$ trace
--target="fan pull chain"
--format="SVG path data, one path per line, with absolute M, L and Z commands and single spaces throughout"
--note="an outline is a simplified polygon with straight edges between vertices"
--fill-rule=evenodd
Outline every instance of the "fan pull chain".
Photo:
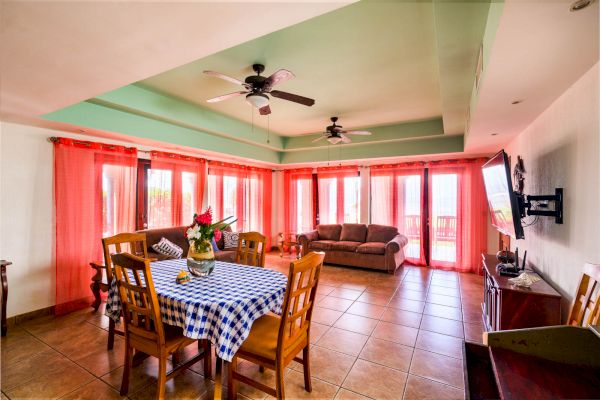
M 251 107 L 251 134 L 253 138 L 254 136 L 254 107 Z
M 268 114 L 267 117 L 267 142 L 269 145 L 270 141 L 270 114 Z
M 341 167 L 342 163 L 342 159 L 341 155 L 342 151 L 342 144 L 340 141 L 339 148 L 339 164 Z

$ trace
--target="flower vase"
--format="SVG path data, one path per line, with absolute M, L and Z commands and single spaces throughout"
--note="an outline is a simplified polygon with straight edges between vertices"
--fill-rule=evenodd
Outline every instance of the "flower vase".
M 193 276 L 207 276 L 213 271 L 215 264 L 215 259 L 213 249 L 211 243 L 208 241 L 203 241 L 197 246 L 192 242 L 189 249 L 187 257 L 188 261 L 187 263 L 188 269 Z

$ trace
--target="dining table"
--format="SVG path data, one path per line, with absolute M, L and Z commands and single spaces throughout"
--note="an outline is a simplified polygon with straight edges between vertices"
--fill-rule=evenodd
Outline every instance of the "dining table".
M 150 263 L 151 274 L 158 300 L 163 323 L 182 328 L 184 335 L 192 339 L 208 339 L 215 349 L 217 365 L 215 376 L 214 399 L 220 399 L 222 395 L 222 363 L 226 369 L 237 351 L 249 335 L 253 322 L 270 311 L 280 315 L 288 278 L 282 273 L 269 269 L 216 261 L 214 269 L 210 275 L 198 277 L 190 274 L 191 280 L 185 283 L 176 283 L 176 277 L 181 270 L 187 270 L 187 259 L 172 259 Z M 116 281 L 112 281 L 108 294 L 105 314 L 118 324 L 121 314 L 121 303 Z

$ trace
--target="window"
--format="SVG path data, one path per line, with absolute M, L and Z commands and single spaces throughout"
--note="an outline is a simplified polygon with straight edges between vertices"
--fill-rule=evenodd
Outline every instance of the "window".
M 287 170 L 284 171 L 284 182 L 285 214 L 284 227 L 285 233 L 296 234 L 309 231 L 314 229 L 313 189 L 313 176 L 312 169 L 306 168 L 305 169 Z
M 148 216 L 147 223 L 147 228 L 151 229 L 155 228 L 172 226 L 172 171 L 156 169 L 149 169 L 147 177 L 147 186 L 148 190 L 147 203 Z
M 319 224 L 356 223 L 360 223 L 360 178 L 357 167 L 336 167 L 334 168 L 322 168 L 318 169 L 318 173 L 319 207 Z

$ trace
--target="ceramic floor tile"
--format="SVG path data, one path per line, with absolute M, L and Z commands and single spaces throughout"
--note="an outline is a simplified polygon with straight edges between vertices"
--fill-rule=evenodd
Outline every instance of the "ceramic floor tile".
M 86 400 L 90 399 L 99 400 L 108 400 L 121 399 L 119 392 L 102 381 L 96 378 L 95 380 L 62 397 L 61 400 Z
M 313 321 L 311 321 L 310 330 L 310 342 L 312 343 L 316 343 L 321 337 L 330 327 L 331 326 L 320 324 L 318 323 Z
M 2 367 L 4 368 L 21 361 L 36 355 L 45 351 L 51 350 L 51 348 L 33 336 L 25 332 L 24 334 L 13 338 L 12 337 L 2 341 L 1 356 Z
M 462 312 L 460 308 L 450 307 L 437 304 L 430 303 L 426 303 L 423 313 L 426 314 L 444 318 L 460 321 L 463 319 Z
M 459 338 L 428 331 L 420 330 L 417 339 L 415 347 L 448 356 L 458 358 L 462 358 L 462 354 L 463 340 Z
M 407 377 L 407 374 L 401 371 L 359 359 L 357 360 L 342 386 L 344 388 L 372 398 L 381 399 L 398 399 L 403 392 Z
M 429 293 L 438 294 L 456 297 L 461 297 L 460 294 L 460 290 L 456 288 L 450 288 L 432 285 L 433 286 L 430 286 L 428 291 Z
M 406 326 L 380 321 L 373 333 L 371 337 L 390 341 L 408 346 L 414 347 L 419 330 L 417 329 Z
M 378 320 L 355 315 L 351 314 L 345 313 L 337 320 L 333 326 L 337 328 L 346 330 L 358 333 L 365 335 L 370 335 L 374 328 L 376 327 Z
M 464 393 L 462 390 L 427 379 L 412 375 L 409 375 L 404 395 L 404 400 L 464 400 Z
M 70 365 L 69 360 L 59 353 L 51 349 L 49 349 L 30 357 L 27 357 L 18 362 L 6 365 L 2 359 L 1 378 L 2 391 L 24 383 L 37 377 L 31 372 L 34 371 L 42 365 L 49 371 L 58 369 L 65 365 Z M 41 371 L 39 375 L 44 374 Z
M 420 329 L 457 337 L 462 338 L 464 337 L 463 324 L 459 321 L 424 314 L 421 322 Z
M 275 389 L 276 379 L 275 371 L 266 368 L 264 372 L 260 372 L 258 365 L 245 361 L 239 361 L 236 368 L 237 372 L 254 380 Z M 250 399 L 257 400 L 265 399 L 267 397 L 267 393 L 251 386 L 238 381 L 237 386 L 238 392 L 238 396 L 241 395 L 245 396 Z
M 320 307 L 334 310 L 343 312 L 347 310 L 354 301 L 330 296 L 327 296 L 316 304 Z
M 430 284 L 433 286 L 438 286 L 457 289 L 458 287 L 459 289 L 459 284 L 457 280 L 449 280 L 441 279 L 437 277 L 433 276 Z
M 427 282 L 420 283 L 408 281 L 406 281 L 402 283 L 400 287 L 409 290 L 417 291 L 422 292 L 426 292 L 429 286 Z
M 343 313 L 343 312 L 320 307 L 315 305 L 313 310 L 312 321 L 321 324 L 330 326 L 334 324 L 337 320 Z
M 304 378 L 302 372 L 291 371 L 285 375 L 284 383 L 285 387 L 285 398 L 292 399 L 320 399 L 324 400 L 329 399 L 333 399 L 340 387 L 315 378 L 311 378 L 312 392 L 306 392 L 304 385 Z
M 32 380 L 16 386 L 5 391 L 9 398 L 57 398 L 65 395 L 94 380 L 94 376 L 71 361 L 67 361 L 62 363 L 61 367 L 45 373 L 41 373 Z
M 338 392 L 335 397 L 335 400 L 368 400 L 371 398 L 362 395 L 343 388 L 341 388 Z
M 425 305 L 425 301 L 419 301 L 398 297 L 393 297 L 388 306 L 391 307 L 405 310 L 415 312 L 422 313 L 424 309 Z
M 483 324 L 479 323 L 478 324 L 464 323 L 464 331 L 466 340 L 478 343 L 482 343 L 483 341 L 482 335 L 484 331 Z
M 386 306 L 389 302 L 392 296 L 388 295 L 384 295 L 376 294 L 368 292 L 364 292 L 357 300 L 359 302 L 367 303 L 382 306 Z
M 368 336 L 336 328 L 332 328 L 325 333 L 317 343 L 317 345 L 323 347 L 336 351 L 355 356 L 359 354 L 367 340 Z
M 165 387 L 165 399 L 197 399 L 205 396 L 213 386 L 212 382 L 189 370 L 184 370 L 172 379 L 167 381 Z M 152 400 L 157 398 L 157 382 L 149 385 L 129 396 L 130 400 Z
M 362 291 L 345 288 L 341 287 L 339 288 L 335 288 L 331 293 L 330 291 L 329 296 L 334 297 L 350 300 L 354 301 L 355 300 L 363 293 Z
M 392 286 L 386 286 L 380 285 L 370 286 L 366 288 L 366 292 L 380 295 L 385 296 L 389 296 L 391 297 L 395 292 L 397 288 L 395 284 Z
M 396 298 L 402 298 L 419 301 L 425 301 L 426 299 L 426 292 L 420 291 L 416 291 L 400 287 L 394 296 Z
M 314 377 L 338 386 L 340 386 L 350 370 L 356 359 L 355 357 L 318 346 L 313 346 L 310 350 L 310 366 L 312 378 Z M 299 372 L 303 372 L 303 365 L 299 363 L 292 363 L 292 369 Z
M 385 311 L 381 318 L 382 321 L 408 326 L 415 328 L 419 328 L 421 322 L 422 314 L 395 308 L 387 307 Z
M 410 365 L 412 355 L 414 349 L 411 347 L 392 342 L 386 340 L 382 340 L 371 337 L 367 342 L 360 354 L 359 358 L 389 367 L 401 370 L 401 371 L 408 372 Z
M 347 313 L 361 316 L 374 319 L 379 319 L 385 310 L 385 307 L 373 304 L 365 303 L 357 301 L 358 302 L 353 303 L 350 307 L 346 312 Z
M 426 300 L 427 302 L 435 304 L 460 308 L 461 306 L 461 299 L 457 297 L 447 296 L 433 293 L 429 293 Z
M 410 370 L 410 374 L 416 375 L 427 378 L 462 389 L 464 388 L 463 373 L 463 365 L 462 360 L 423 350 L 415 349 L 412 360 Z

